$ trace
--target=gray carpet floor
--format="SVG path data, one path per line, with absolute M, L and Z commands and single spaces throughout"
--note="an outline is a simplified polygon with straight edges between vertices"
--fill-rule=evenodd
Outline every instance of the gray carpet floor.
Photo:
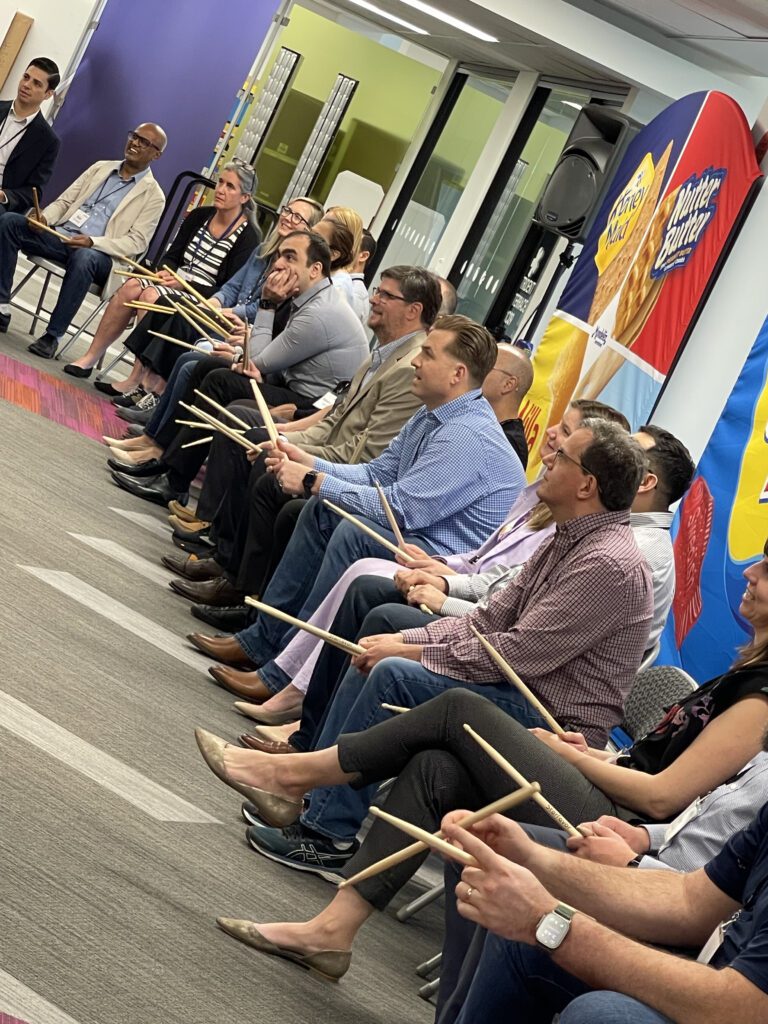
M 205 676 L 206 660 L 189 652 L 180 661 L 180 639 L 195 626 L 187 604 L 158 579 L 141 576 L 141 566 L 159 567 L 159 555 L 173 550 L 162 511 L 116 489 L 105 470 L 105 448 L 73 432 L 0 401 L 4 565 L 1 580 L 0 780 L 2 807 L 0 1010 L 37 1024 L 206 1024 L 222 1021 L 247 1021 L 428 1022 L 433 1010 L 416 996 L 415 965 L 440 947 L 441 907 L 435 904 L 405 926 L 388 913 L 372 919 L 359 938 L 350 972 L 337 986 L 325 983 L 291 965 L 261 956 L 217 931 L 213 919 L 220 914 L 264 921 L 310 917 L 330 899 L 333 888 L 322 880 L 297 874 L 261 858 L 246 846 L 238 796 L 211 776 L 197 752 L 191 730 L 198 724 L 233 739 L 244 722 L 231 709 L 231 699 Z M 142 791 L 138 772 L 162 804 L 191 806 L 188 820 L 159 820 L 132 794 Z M 71 534 L 109 541 L 147 561 L 132 570 Z M 28 341 L 21 323 L 0 344 L 15 356 Z M 151 645 L 140 634 L 147 621 L 162 628 Z M 140 513 L 146 520 L 130 521 L 110 508 Z M 396 906 L 419 893 L 412 885 Z

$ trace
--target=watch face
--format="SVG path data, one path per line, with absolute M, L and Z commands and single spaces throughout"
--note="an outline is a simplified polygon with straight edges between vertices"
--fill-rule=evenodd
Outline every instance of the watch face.
M 570 921 L 554 912 L 550 912 L 543 917 L 539 923 L 536 932 L 537 941 L 547 948 L 552 949 L 557 949 L 562 942 L 570 927 Z

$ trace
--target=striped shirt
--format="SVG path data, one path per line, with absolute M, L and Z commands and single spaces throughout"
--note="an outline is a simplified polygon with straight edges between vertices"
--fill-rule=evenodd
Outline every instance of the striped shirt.
M 423 645 L 421 663 L 429 670 L 468 682 L 499 684 L 499 670 L 470 630 L 470 623 L 484 634 L 561 724 L 582 731 L 592 745 L 604 746 L 610 730 L 621 721 L 624 703 L 645 650 L 653 612 L 653 597 L 650 570 L 634 539 L 627 510 L 581 516 L 558 525 L 555 532 L 524 565 L 520 573 L 482 607 L 461 619 L 442 619 L 420 628 L 403 631 L 404 642 Z
M 219 269 L 246 225 L 245 220 L 224 238 L 216 239 L 208 232 L 207 225 L 201 225 L 185 247 L 183 261 L 177 272 L 181 277 L 195 285 L 215 286 Z M 161 295 L 178 296 L 178 290 L 148 282 Z
M 381 455 L 368 464 L 340 465 L 315 459 L 312 468 L 325 474 L 318 494 L 387 528 L 388 524 L 374 482 L 380 482 L 402 531 L 440 554 L 473 548 L 500 525 L 526 481 L 520 461 L 510 446 L 490 406 L 478 389 L 474 389 L 430 411 L 421 406 Z
M 650 840 L 650 851 L 658 851 L 657 856 L 643 856 L 639 865 L 644 868 L 665 868 L 682 872 L 695 871 L 717 854 L 734 834 L 749 825 L 768 798 L 768 753 L 760 753 L 746 765 L 736 778 L 718 787 L 702 798 L 697 799 L 670 824 L 643 824 Z

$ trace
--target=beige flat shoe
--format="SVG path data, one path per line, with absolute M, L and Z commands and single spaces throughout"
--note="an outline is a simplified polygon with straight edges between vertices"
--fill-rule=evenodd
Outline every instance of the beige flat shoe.
M 143 441 L 139 443 L 139 439 L 134 437 L 121 439 L 113 438 L 102 434 L 102 440 L 105 445 L 113 449 L 118 449 L 122 451 L 139 451 L 144 448 L 151 447 L 150 443 Z
M 122 464 L 130 466 L 137 466 L 156 459 L 158 457 L 155 453 L 160 450 L 148 447 L 133 450 L 110 447 L 110 455 L 113 460 Z
M 183 522 L 195 522 L 199 521 L 195 511 L 181 504 L 175 499 L 168 503 L 168 512 L 173 515 Z
M 262 953 L 287 960 L 313 972 L 330 981 L 336 982 L 348 971 L 351 961 L 351 951 L 339 950 L 324 950 L 313 953 L 306 953 L 273 943 L 260 933 L 253 922 L 243 920 L 220 917 L 216 919 L 218 927 L 231 936 Z
M 302 702 L 280 711 L 268 711 L 260 705 L 237 700 L 234 704 L 235 709 L 243 715 L 259 723 L 269 726 L 281 726 L 301 718 Z
M 195 729 L 196 742 L 207 765 L 220 780 L 244 796 L 257 807 L 259 816 L 271 826 L 277 828 L 284 828 L 297 820 L 303 808 L 303 801 L 294 801 L 243 783 L 238 782 L 230 777 L 224 764 L 224 752 L 228 744 L 224 740 L 205 730 Z

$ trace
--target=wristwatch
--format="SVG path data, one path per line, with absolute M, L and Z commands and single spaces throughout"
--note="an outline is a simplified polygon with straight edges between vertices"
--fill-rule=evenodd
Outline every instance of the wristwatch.
M 277 302 L 264 299 L 260 299 L 257 307 L 261 310 L 269 310 L 273 311 L 277 309 L 278 303 Z
M 535 936 L 538 943 L 546 949 L 552 951 L 559 948 L 570 930 L 572 918 L 576 912 L 574 908 L 562 903 L 558 903 L 554 910 L 542 916 L 537 925 Z
M 317 471 L 309 471 L 303 478 L 303 490 L 305 498 L 310 498 L 312 495 L 312 488 L 314 485 L 318 475 Z

